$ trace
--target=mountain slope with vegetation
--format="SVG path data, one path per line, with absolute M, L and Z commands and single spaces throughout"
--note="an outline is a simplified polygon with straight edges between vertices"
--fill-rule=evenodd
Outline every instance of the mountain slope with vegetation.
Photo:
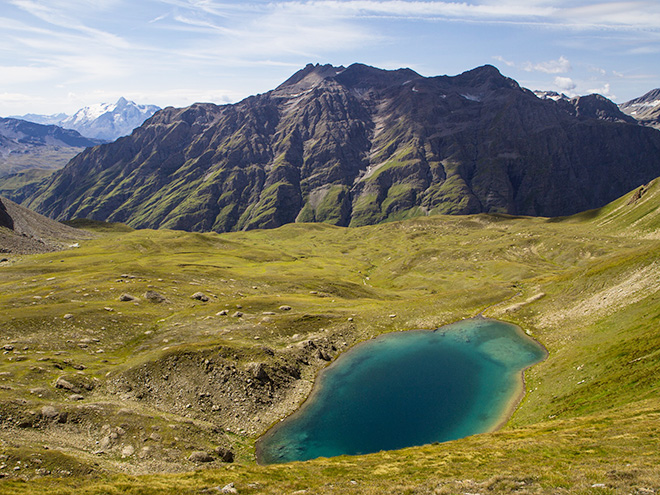
M 321 224 L 291 224 L 273 230 L 212 234 L 127 229 L 93 222 L 80 223 L 99 234 L 75 250 L 31 256 L 12 256 L 0 266 L 0 317 L 5 353 L 0 356 L 0 474 L 0 493 L 215 493 L 232 482 L 238 493 L 511 493 L 654 493 L 660 490 L 660 454 L 658 450 L 659 388 L 660 251 L 660 181 L 654 181 L 602 208 L 563 218 L 534 218 L 492 214 L 429 217 L 351 229 Z M 262 467 L 254 463 L 254 441 L 273 423 L 296 408 L 309 392 L 316 373 L 354 343 L 391 331 L 436 327 L 481 313 L 518 324 L 548 349 L 548 359 L 526 372 L 527 391 L 514 415 L 502 430 L 447 443 L 373 454 Z M 225 464 L 228 450 L 235 463 Z
M 59 220 L 82 218 L 126 223 L 134 228 L 171 228 L 192 231 L 233 231 L 275 227 L 294 222 L 321 222 L 344 226 L 359 226 L 434 214 L 500 213 L 549 216 L 566 215 L 603 205 L 660 175 L 660 134 L 635 122 L 608 100 L 595 94 L 570 102 L 540 99 L 489 65 L 452 77 L 423 77 L 408 69 L 388 71 L 357 64 L 347 68 L 309 65 L 274 90 L 230 105 L 197 104 L 184 109 L 164 108 L 127 137 L 79 155 L 25 200 L 25 205 Z

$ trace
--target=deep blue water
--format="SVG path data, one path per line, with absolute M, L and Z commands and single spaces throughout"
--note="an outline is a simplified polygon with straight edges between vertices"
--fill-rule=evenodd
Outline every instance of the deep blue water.
M 311 396 L 297 412 L 270 430 L 257 444 L 258 462 L 265 464 L 304 460 L 348 454 L 363 454 L 451 440 L 491 430 L 498 424 L 521 389 L 520 371 L 544 358 L 545 350 L 513 325 L 493 320 L 477 318 L 463 321 L 432 331 L 415 331 L 387 334 L 353 348 L 320 374 Z

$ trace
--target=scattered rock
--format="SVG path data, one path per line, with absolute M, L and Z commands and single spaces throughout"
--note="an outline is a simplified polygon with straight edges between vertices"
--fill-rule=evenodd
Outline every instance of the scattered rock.
M 150 290 L 145 292 L 143 297 L 148 301 L 154 303 L 169 303 L 168 299 L 166 297 L 159 293 L 155 291 Z
M 224 309 L 215 314 L 217 315 L 215 316 L 224 316 L 228 315 L 228 310 Z
M 261 314 L 269 316 L 276 315 L 276 313 L 271 311 L 266 311 Z
M 137 299 L 136 297 L 126 293 L 124 293 L 120 295 L 119 300 L 123 302 L 133 302 L 138 301 L 138 297 Z
M 73 384 L 62 377 L 60 377 L 56 380 L 55 384 L 55 388 L 69 390 L 76 393 L 80 393 L 80 389 Z
M 84 396 L 80 394 L 73 394 L 69 396 L 69 400 L 75 401 L 79 401 L 84 399 Z
M 226 485 L 218 491 L 223 494 L 237 494 L 238 492 L 234 485 L 234 483 L 233 482 Z
M 236 311 L 232 316 L 238 318 L 242 317 L 243 315 L 244 314 L 240 311 Z
M 133 455 L 135 451 L 134 447 L 131 445 L 127 445 L 125 446 L 124 446 L 121 452 L 122 457 L 129 457 Z
M 248 370 L 252 375 L 256 379 L 262 381 L 268 381 L 270 378 L 263 363 L 250 363 L 248 366 Z
M 232 463 L 234 460 L 234 454 L 230 449 L 222 447 L 218 447 L 214 450 L 219 457 L 222 462 L 228 463 Z
M 63 317 L 63 318 L 69 320 L 67 319 L 71 319 L 75 316 L 72 314 L 65 314 Z
M 209 453 L 202 451 L 193 451 L 188 458 L 189 461 L 201 463 L 212 462 L 214 461 L 214 457 L 209 454 Z
M 395 314 L 390 314 L 389 317 L 392 318 L 396 318 L 397 315 Z
M 279 307 L 280 310 L 285 311 L 289 311 L 293 308 L 291 306 L 287 305 L 283 305 Z
M 3 350 L 8 351 L 13 351 L 15 347 L 14 346 L 10 344 L 7 344 L 3 346 Z
M 43 406 L 41 409 L 41 416 L 46 419 L 50 420 L 54 420 L 55 419 L 59 416 L 59 412 L 55 407 L 51 406 Z
M 105 450 L 111 447 L 113 442 L 113 438 L 112 440 L 110 436 L 106 436 L 100 441 L 99 446 L 101 450 Z
M 145 459 L 151 457 L 153 451 L 152 447 L 148 446 L 146 446 L 141 448 L 137 456 L 141 459 Z
M 316 356 L 320 359 L 324 361 L 329 361 L 331 360 L 330 356 L 321 349 L 317 349 Z
M 209 301 L 209 297 L 203 293 L 201 292 L 195 292 L 191 297 L 192 299 L 197 300 L 204 302 L 205 302 Z

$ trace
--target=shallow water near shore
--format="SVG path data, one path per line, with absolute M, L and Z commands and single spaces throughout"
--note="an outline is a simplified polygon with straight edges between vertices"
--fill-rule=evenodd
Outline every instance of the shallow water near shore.
M 332 365 L 320 373 L 312 394 L 298 411 L 269 431 L 257 442 L 257 460 L 263 464 L 278 463 L 341 455 L 363 454 L 451 440 L 492 430 L 506 419 L 517 402 L 523 387 L 521 371 L 546 357 L 545 350 L 516 326 L 490 319 L 474 318 L 449 325 L 434 331 L 412 331 L 387 334 L 357 346 L 338 358 Z

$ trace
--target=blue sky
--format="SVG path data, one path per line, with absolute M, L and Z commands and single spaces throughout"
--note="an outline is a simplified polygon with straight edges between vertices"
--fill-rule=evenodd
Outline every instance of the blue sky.
M 197 101 L 228 103 L 271 89 L 309 62 L 343 65 L 359 62 L 383 68 L 409 67 L 426 76 L 454 75 L 483 64 L 491 64 L 530 89 L 557 90 L 571 95 L 598 92 L 620 103 L 660 86 L 660 0 L 466 0 L 458 2 L 425 0 L 272 0 L 223 1 L 219 0 L 0 0 L 0 115 L 70 112 L 89 104 L 116 101 L 121 95 L 140 103 L 185 106 Z

